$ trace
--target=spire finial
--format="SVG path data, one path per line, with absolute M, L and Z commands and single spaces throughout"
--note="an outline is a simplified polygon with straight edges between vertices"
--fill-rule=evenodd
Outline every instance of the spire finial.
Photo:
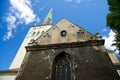
M 43 23 L 41 24 L 52 24 L 52 7 L 49 12 L 45 18 Z

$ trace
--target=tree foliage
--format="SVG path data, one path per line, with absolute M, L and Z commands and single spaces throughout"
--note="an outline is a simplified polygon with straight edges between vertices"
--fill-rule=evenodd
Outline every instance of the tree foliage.
M 108 19 L 106 19 L 107 21 L 107 26 L 108 26 L 116 33 L 115 38 L 115 43 L 112 45 L 115 45 L 120 52 L 120 0 L 106 0 L 108 1 L 109 9 L 110 12 L 108 14 L 106 18 Z

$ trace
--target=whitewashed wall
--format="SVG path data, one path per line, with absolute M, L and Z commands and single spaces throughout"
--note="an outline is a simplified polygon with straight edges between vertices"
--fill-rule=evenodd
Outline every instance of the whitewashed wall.
M 12 63 L 9 69 L 20 68 L 21 65 L 24 58 L 26 52 L 25 47 L 26 46 L 27 46 L 29 42 L 33 39 L 35 40 L 39 37 L 40 37 L 40 35 L 44 32 L 45 32 L 53 26 L 51 25 L 46 25 L 42 26 L 39 26 L 31 27 L 26 36 L 24 39 L 24 40 L 21 45 Z M 37 36 L 37 32 L 40 32 L 40 34 L 38 35 Z M 35 35 L 32 34 L 35 33 Z
M 12 75 L 8 76 L 0 76 L 0 80 L 15 80 L 16 76 L 17 75 Z

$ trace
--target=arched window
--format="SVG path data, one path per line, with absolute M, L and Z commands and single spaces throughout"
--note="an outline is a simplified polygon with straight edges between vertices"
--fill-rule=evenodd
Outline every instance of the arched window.
M 41 36 L 44 32 L 43 30 L 41 33 Z
M 33 32 L 31 36 L 34 37 L 36 33 L 37 32 Z
M 72 66 L 71 68 L 72 63 L 71 65 L 70 55 L 69 55 L 64 52 L 63 52 L 58 55 L 57 56 L 55 59 L 55 60 L 53 64 L 53 70 L 54 68 L 53 72 L 53 76 L 52 74 L 53 80 L 72 80 L 72 73 L 71 75 L 72 71 Z
M 40 34 L 39 30 L 36 35 L 37 36 L 41 35 Z

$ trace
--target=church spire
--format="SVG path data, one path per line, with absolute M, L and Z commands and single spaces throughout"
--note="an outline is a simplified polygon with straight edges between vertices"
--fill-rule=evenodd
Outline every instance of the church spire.
M 43 25 L 48 24 L 52 24 L 52 7 L 49 12 L 45 18 L 43 24 L 42 22 Z

